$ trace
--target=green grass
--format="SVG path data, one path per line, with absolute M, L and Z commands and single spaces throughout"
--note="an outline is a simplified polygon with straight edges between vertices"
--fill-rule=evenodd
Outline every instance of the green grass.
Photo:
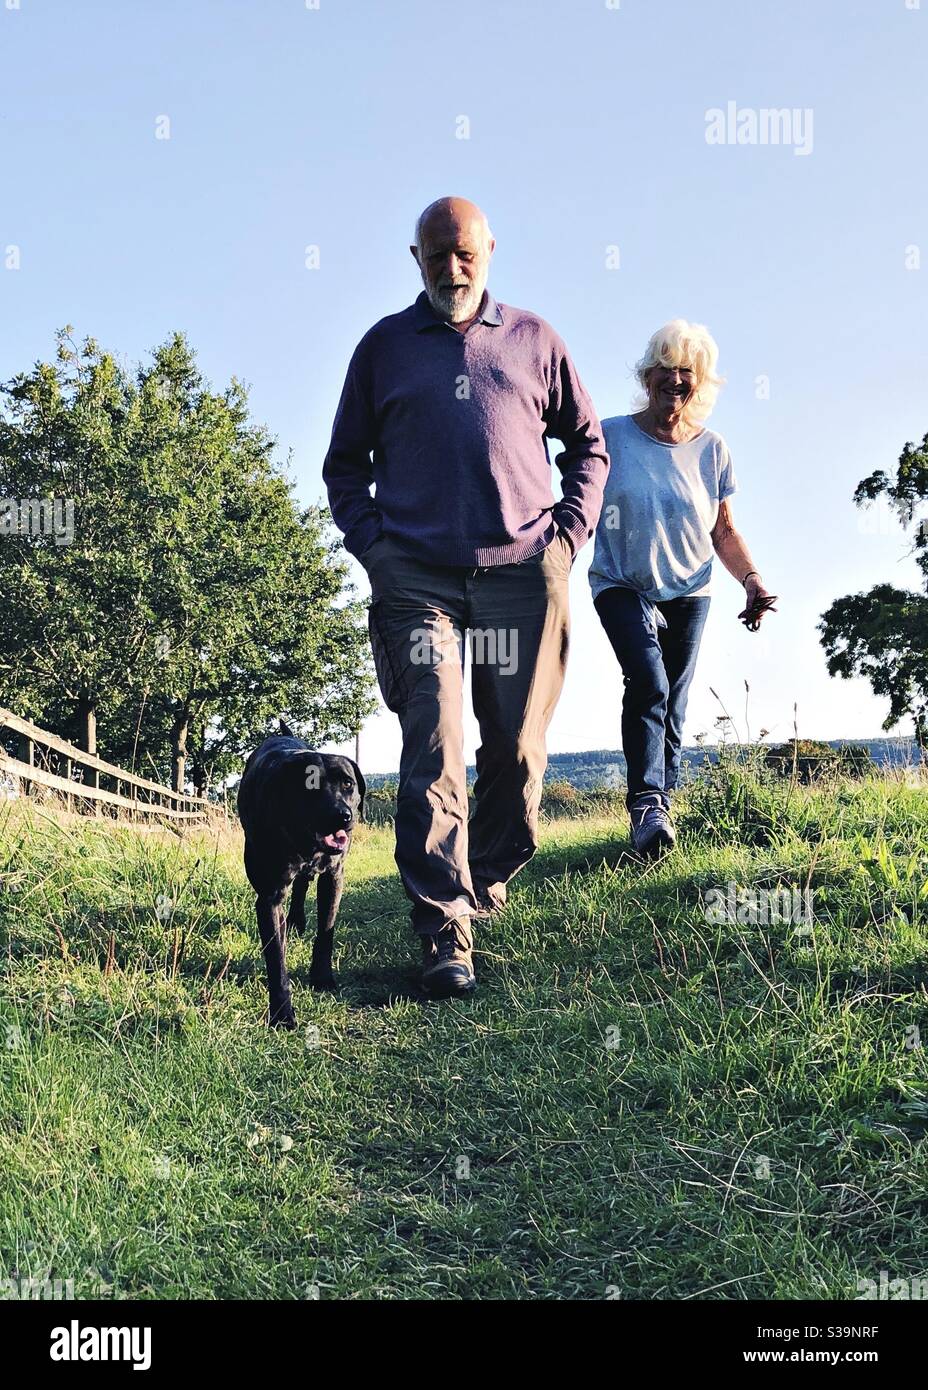
M 630 857 L 618 797 L 554 794 L 540 852 L 514 884 L 506 912 L 478 934 L 479 995 L 472 1001 L 426 1006 L 416 999 L 415 951 L 393 862 L 390 823 L 361 827 L 352 853 L 336 948 L 341 993 L 318 997 L 308 990 L 309 941 L 291 947 L 299 1030 L 289 1035 L 264 1028 L 265 988 L 237 835 L 228 829 L 181 839 L 62 817 L 17 803 L 0 809 L 0 1129 L 0 1277 L 73 1278 L 78 1296 L 165 1298 L 603 1298 L 610 1287 L 626 1298 L 854 1298 L 858 1279 L 928 1274 L 928 798 L 922 788 L 879 778 L 803 789 L 725 765 L 681 795 L 679 849 L 647 871 Z M 726 884 L 813 888 L 816 919 L 811 937 L 786 924 L 707 923 L 701 893 Z

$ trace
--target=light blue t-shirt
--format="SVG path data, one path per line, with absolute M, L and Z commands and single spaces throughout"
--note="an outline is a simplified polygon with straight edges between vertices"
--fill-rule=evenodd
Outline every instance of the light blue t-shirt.
M 627 415 L 602 420 L 610 466 L 589 576 L 594 598 L 601 590 L 616 586 L 632 589 L 654 602 L 708 593 L 714 550 L 710 534 L 717 521 L 720 502 L 737 490 L 728 448 L 721 436 L 706 428 L 686 443 L 665 444 L 649 436 Z

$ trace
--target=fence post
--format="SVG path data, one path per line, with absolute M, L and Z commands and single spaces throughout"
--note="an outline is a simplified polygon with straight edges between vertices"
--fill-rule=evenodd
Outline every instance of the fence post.
M 84 738 L 87 753 L 93 756 L 97 754 L 96 723 L 96 711 L 90 704 L 85 702 L 83 706 Z M 98 769 L 93 768 L 85 769 L 89 774 L 89 785 L 96 789 L 100 789 L 100 781 Z M 95 799 L 93 803 L 93 815 L 99 818 L 102 814 L 100 801 Z
M 35 764 L 35 742 L 30 736 L 22 735 L 23 756 L 22 760 L 32 768 Z M 31 781 L 24 779 L 23 788 L 23 793 L 26 797 L 32 795 L 33 785 Z

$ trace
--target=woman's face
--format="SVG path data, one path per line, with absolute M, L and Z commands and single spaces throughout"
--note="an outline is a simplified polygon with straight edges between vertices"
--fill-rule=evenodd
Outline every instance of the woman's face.
M 653 409 L 662 414 L 672 413 L 679 414 L 693 395 L 696 385 L 695 371 L 688 367 L 667 367 L 659 363 L 648 372 L 647 386 L 650 403 Z

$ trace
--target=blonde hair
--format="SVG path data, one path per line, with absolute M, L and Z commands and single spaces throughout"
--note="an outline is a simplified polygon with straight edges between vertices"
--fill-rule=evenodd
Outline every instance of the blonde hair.
M 652 335 L 643 356 L 636 365 L 635 375 L 645 394 L 637 398 L 632 409 L 642 409 L 648 404 L 647 377 L 651 370 L 658 365 L 690 368 L 695 374 L 695 390 L 683 410 L 683 418 L 689 422 L 702 422 L 708 417 L 715 405 L 719 390 L 725 379 L 716 374 L 719 348 L 706 326 L 677 318 L 668 323 Z

